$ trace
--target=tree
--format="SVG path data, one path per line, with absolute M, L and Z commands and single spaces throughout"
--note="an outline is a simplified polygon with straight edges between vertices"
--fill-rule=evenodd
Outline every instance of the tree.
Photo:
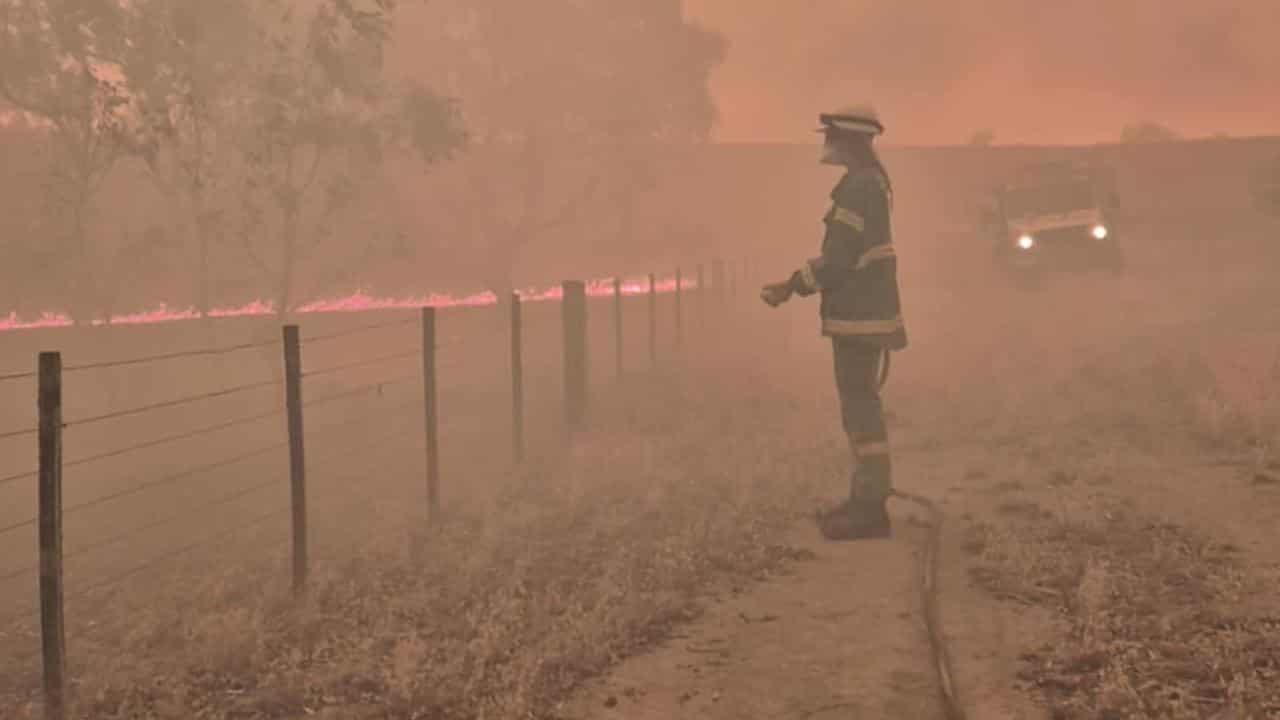
M 278 0 L 262 4 L 262 52 L 253 57 L 254 66 L 245 87 L 238 125 L 246 175 L 241 196 L 242 220 L 240 232 L 248 256 L 257 268 L 273 278 L 276 311 L 287 315 L 297 298 L 299 267 L 315 247 L 332 234 L 334 216 L 351 205 L 390 147 L 413 149 L 425 165 L 447 158 L 464 140 L 454 103 L 419 84 L 397 90 L 385 78 L 384 49 L 393 25 L 393 0 L 313 0 L 293 2 Z M 264 256 L 260 250 L 264 241 L 275 257 Z
M 332 219 L 353 202 L 390 147 L 415 150 L 424 164 L 441 160 L 463 140 L 453 103 L 421 86 L 397 87 L 384 77 L 383 48 L 393 23 L 393 0 L 128 0 L 0 0 L 0 94 L 9 104 L 41 118 L 54 160 L 48 216 L 67 219 L 52 257 L 75 259 L 80 296 L 111 258 L 94 256 L 87 225 L 94 198 L 122 159 L 137 158 L 145 162 L 158 188 L 181 210 L 196 245 L 197 305 L 206 312 L 213 303 L 211 253 L 236 234 L 241 257 L 250 256 L 271 282 L 278 309 L 286 313 L 295 300 L 298 263 L 307 255 L 299 238 L 323 239 Z M 140 237 L 157 240 L 181 234 L 147 233 Z M 138 258 L 139 247 L 131 239 L 125 251 Z
M 1164 125 L 1152 122 L 1142 122 L 1144 123 L 1131 124 L 1124 127 L 1121 134 L 1121 142 L 1135 144 L 1170 142 L 1178 140 L 1179 136 L 1176 132 Z
M 116 165 L 124 156 L 149 154 L 155 148 L 130 80 L 147 77 L 161 70 L 133 39 L 146 34 L 148 0 L 120 3 L 97 0 L 0 0 L 0 95 L 10 106 L 36 117 L 49 151 L 50 165 L 45 191 L 46 213 L 53 226 L 40 255 L 60 260 L 68 293 L 74 304 L 72 316 L 81 320 L 99 301 L 93 270 L 100 259 L 89 241 L 89 223 L 94 200 Z
M 975 132 L 971 137 L 969 141 L 969 145 L 975 147 L 988 147 L 993 144 L 995 137 L 994 131 L 988 129 L 984 129 Z
M 237 109 L 243 101 L 241 90 L 252 81 L 252 59 L 259 51 L 258 18 L 251 0 L 221 0 L 217 4 L 201 0 L 169 0 L 151 5 L 153 32 L 149 34 L 145 48 L 166 70 L 153 76 L 143 95 L 160 141 L 146 157 L 148 171 L 160 192 L 180 211 L 184 226 L 182 235 L 194 241 L 193 285 L 196 289 L 196 308 L 206 319 L 214 303 L 212 258 L 215 246 L 225 239 L 233 212 L 230 194 L 243 174 L 237 151 Z
M 463 236 L 474 246 L 484 247 L 490 288 L 503 294 L 515 286 L 514 266 L 522 252 L 538 245 L 549 233 L 589 221 L 609 224 L 591 227 L 596 238 L 618 235 L 625 244 L 633 233 L 636 195 L 657 180 L 656 158 L 675 147 L 707 140 L 717 115 L 709 89 L 709 74 L 724 57 L 725 45 L 721 37 L 685 21 L 679 0 L 615 0 L 514 3 L 503 0 L 430 0 L 406 12 L 405 38 L 399 63 L 461 98 L 472 142 L 469 157 L 453 165 L 451 176 L 468 189 L 442 210 L 450 211 Z

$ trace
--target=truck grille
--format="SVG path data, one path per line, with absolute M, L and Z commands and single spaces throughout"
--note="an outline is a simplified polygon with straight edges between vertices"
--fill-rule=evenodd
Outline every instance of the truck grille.
M 1038 243 L 1048 246 L 1054 246 L 1093 241 L 1090 225 L 1054 228 L 1040 231 L 1034 234 Z

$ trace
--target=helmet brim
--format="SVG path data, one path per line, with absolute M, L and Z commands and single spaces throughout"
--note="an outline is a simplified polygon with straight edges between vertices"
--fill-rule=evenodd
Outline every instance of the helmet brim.
M 883 134 L 885 128 L 877 119 L 870 117 L 834 114 L 822 114 L 819 118 L 822 125 L 816 132 L 828 133 L 837 132 L 877 136 Z

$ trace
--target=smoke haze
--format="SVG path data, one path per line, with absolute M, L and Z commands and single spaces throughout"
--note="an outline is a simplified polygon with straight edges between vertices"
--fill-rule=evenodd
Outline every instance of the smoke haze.
M 885 141 L 900 144 L 964 143 L 976 130 L 990 129 L 1001 143 L 1085 143 L 1116 140 L 1125 125 L 1149 121 L 1163 124 L 1186 136 L 1272 134 L 1280 127 L 1280 46 L 1273 41 L 1280 29 L 1280 4 L 1271 0 L 1232 0 L 1210 3 L 1194 0 L 1081 0 L 1069 3 L 1016 0 L 871 2 L 867 0 L 818 0 L 802 3 L 756 0 L 685 0 L 689 17 L 724 33 L 730 45 L 727 61 L 712 78 L 721 116 L 717 139 L 728 141 L 806 141 L 818 109 L 868 98 L 876 102 L 890 127 Z

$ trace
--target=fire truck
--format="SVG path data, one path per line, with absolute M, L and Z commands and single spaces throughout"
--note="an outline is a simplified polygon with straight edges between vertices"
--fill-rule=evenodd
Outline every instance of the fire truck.
M 1121 228 L 1117 227 L 1119 203 L 1109 172 L 1099 166 L 1077 163 L 1046 163 L 1024 167 L 992 191 L 982 214 L 982 232 L 990 240 L 996 265 L 1009 273 L 1020 286 L 1037 286 L 1047 273 L 1122 272 L 1125 267 Z

